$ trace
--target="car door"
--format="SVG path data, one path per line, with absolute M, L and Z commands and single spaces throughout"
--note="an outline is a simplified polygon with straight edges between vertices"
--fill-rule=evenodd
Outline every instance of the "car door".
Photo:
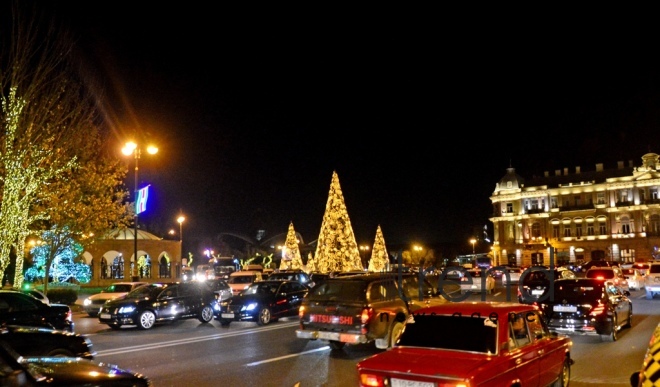
M 160 319 L 168 319 L 168 320 L 176 318 L 182 314 L 182 308 L 181 301 L 179 297 L 179 285 L 170 285 L 159 294 L 157 298 L 158 302 L 153 304 L 159 318 Z
M 533 341 L 526 322 L 527 317 L 525 313 L 513 313 L 509 315 L 509 347 L 511 359 L 515 368 L 517 377 L 522 381 L 522 385 L 536 386 L 539 385 L 540 359 L 538 352 L 538 345 Z
M 300 306 L 304 298 L 308 291 L 307 286 L 299 282 L 292 282 L 285 284 L 286 287 L 284 291 L 286 295 L 286 312 L 285 312 L 287 316 L 293 316 L 297 315 Z
M 615 286 L 608 282 L 606 287 L 607 295 L 612 306 L 617 319 L 617 323 L 620 324 L 624 321 L 629 320 L 630 303 L 629 299 L 623 295 L 619 287 Z
M 526 321 L 532 342 L 528 349 L 537 354 L 538 358 L 539 386 L 546 386 L 551 384 L 559 374 L 564 361 L 565 355 L 564 350 L 559 343 L 553 336 L 538 311 L 526 313 Z

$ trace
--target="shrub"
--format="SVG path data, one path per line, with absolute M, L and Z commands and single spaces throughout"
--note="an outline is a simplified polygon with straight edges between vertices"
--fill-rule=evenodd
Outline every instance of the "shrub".
M 71 287 L 58 287 L 53 289 L 49 288 L 47 292 L 47 296 L 50 302 L 53 303 L 72 305 L 77 301 L 78 295 L 77 288 Z

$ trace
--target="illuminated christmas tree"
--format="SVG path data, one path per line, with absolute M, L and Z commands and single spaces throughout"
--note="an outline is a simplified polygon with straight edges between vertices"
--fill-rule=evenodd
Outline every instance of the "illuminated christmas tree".
M 378 225 L 376 233 L 375 240 L 372 251 L 372 255 L 368 265 L 368 271 L 373 272 L 380 272 L 388 270 L 389 258 L 380 225 Z
M 300 270 L 303 268 L 303 264 L 298 244 L 299 244 L 292 221 L 289 226 L 285 243 L 282 253 L 282 257 L 279 269 L 282 270 Z
M 323 273 L 335 271 L 342 271 L 363 270 L 358 247 L 345 204 L 337 173 L 333 171 L 329 194 L 318 240 L 314 260 L 316 271 Z

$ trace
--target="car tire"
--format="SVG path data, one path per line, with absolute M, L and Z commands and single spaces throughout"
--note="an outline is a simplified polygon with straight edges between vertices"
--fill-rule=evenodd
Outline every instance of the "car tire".
M 343 342 L 331 340 L 330 342 L 329 340 L 329 345 L 332 350 L 341 350 L 345 345 L 345 343 Z
M 259 311 L 257 318 L 257 324 L 260 325 L 266 325 L 270 323 L 272 318 L 271 310 L 267 307 L 262 307 Z
M 618 337 L 618 321 L 616 315 L 613 315 L 612 320 L 612 326 L 611 333 L 607 335 L 601 335 L 601 339 L 604 339 L 604 341 L 608 341 L 612 342 L 617 341 Z
M 155 314 L 151 311 L 147 310 L 139 314 L 138 321 L 138 327 L 143 330 L 147 330 L 152 328 L 154 326 L 155 322 Z
M 627 321 L 625 326 L 624 327 L 628 328 L 632 328 L 632 319 L 633 315 L 632 306 L 629 308 L 629 312 Z
M 206 305 L 202 309 L 198 317 L 198 320 L 203 323 L 209 323 L 213 318 L 214 317 L 213 310 L 210 306 Z
M 404 326 L 403 322 L 395 321 L 390 331 L 388 343 L 388 348 L 392 348 L 396 343 L 403 330 Z
M 51 351 L 46 354 L 46 356 L 51 357 L 75 357 L 74 353 L 66 349 L 59 348 Z
M 565 358 L 562 368 L 559 375 L 558 376 L 557 380 L 552 384 L 552 387 L 567 387 L 569 384 L 570 378 L 570 374 L 571 362 L 569 358 Z

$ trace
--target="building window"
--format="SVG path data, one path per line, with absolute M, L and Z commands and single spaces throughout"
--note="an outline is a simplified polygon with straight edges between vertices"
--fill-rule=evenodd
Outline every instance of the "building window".
M 538 208 L 538 201 L 537 199 L 533 199 L 532 201 L 531 199 L 530 206 L 532 210 L 537 210 Z
M 597 195 L 597 204 L 606 204 L 605 199 L 605 193 L 603 192 L 598 192 Z
M 559 226 L 560 225 L 556 224 L 554 225 L 553 226 L 553 237 L 555 238 L 559 238 Z
M 506 203 L 507 209 L 507 213 L 513 213 L 513 203 L 509 202 L 510 203 Z
M 581 236 L 582 238 L 582 225 L 580 224 L 576 224 L 576 237 L 580 238 Z
M 587 226 L 587 235 L 589 236 L 593 236 L 594 234 L 594 228 L 593 223 L 588 223 Z
M 631 228 L 630 221 L 628 217 L 622 217 L 621 220 L 621 231 L 623 234 L 627 234 L 631 233 Z
M 660 197 L 658 195 L 658 190 L 656 188 L 652 188 L 651 191 L 651 198 L 655 200 L 656 200 Z
M 569 225 L 565 225 L 564 228 L 564 237 L 571 237 L 571 226 Z
M 660 216 L 656 214 L 650 216 L 649 221 L 649 229 L 646 231 L 651 235 L 656 236 L 660 236 Z
M 532 224 L 532 237 L 537 238 L 541 237 L 540 223 L 536 222 Z
M 644 189 L 640 189 L 639 192 L 640 203 L 644 203 L 646 200 L 646 193 Z
M 581 202 L 581 200 L 579 196 L 574 196 L 574 204 L 576 207 L 580 206 Z
M 606 235 L 607 233 L 607 229 L 606 224 L 604 221 L 600 221 L 599 224 L 599 235 Z
M 558 208 L 557 197 L 551 197 L 551 208 Z

